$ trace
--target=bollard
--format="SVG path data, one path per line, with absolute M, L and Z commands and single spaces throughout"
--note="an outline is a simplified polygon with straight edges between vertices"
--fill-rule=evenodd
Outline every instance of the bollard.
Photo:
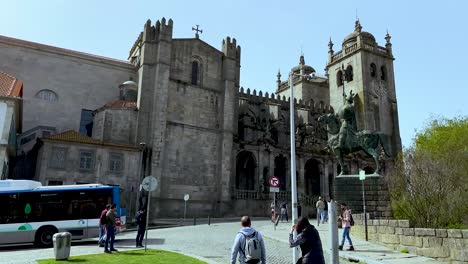
M 58 260 L 64 260 L 68 259 L 70 255 L 71 241 L 71 233 L 67 232 L 63 232 L 61 233 L 57 233 L 53 235 L 53 243 L 55 259 Z
M 196 217 L 194 217 L 193 224 L 195 227 L 196 223 Z
M 208 217 L 208 225 L 210 225 L 211 220 L 209 215 Z
M 329 238 L 330 246 L 329 244 L 330 256 L 330 263 L 333 264 L 337 264 L 339 263 L 338 242 L 338 236 L 337 215 L 337 206 L 336 201 L 332 200 L 328 203 L 328 207 L 329 233 Z

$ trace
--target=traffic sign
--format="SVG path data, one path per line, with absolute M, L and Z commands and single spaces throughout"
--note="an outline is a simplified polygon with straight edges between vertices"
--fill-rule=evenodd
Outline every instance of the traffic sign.
M 278 187 L 280 186 L 280 182 L 279 178 L 275 177 L 277 176 L 272 176 L 269 181 L 270 187 Z
M 188 201 L 189 199 L 189 194 L 185 194 L 184 197 L 184 201 Z
M 361 180 L 365 180 L 366 176 L 366 175 L 364 170 L 360 170 L 359 173 L 359 179 Z
M 270 187 L 270 192 L 279 192 L 279 187 Z
M 152 176 L 148 176 L 144 178 L 141 185 L 142 185 L 143 189 L 144 189 L 149 192 L 152 191 L 153 191 L 157 188 L 158 184 L 158 182 L 156 178 Z

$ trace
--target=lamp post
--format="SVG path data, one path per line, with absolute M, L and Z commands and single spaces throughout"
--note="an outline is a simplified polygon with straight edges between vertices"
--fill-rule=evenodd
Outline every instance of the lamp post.
M 145 142 L 141 142 L 139 143 L 140 149 L 140 155 L 138 169 L 138 178 L 137 185 L 138 183 L 138 188 L 135 206 L 135 214 L 136 216 L 136 212 L 140 209 L 138 205 L 140 199 L 141 191 L 141 182 L 143 177 L 142 177 L 144 173 L 143 170 L 143 153 L 145 149 L 146 145 L 146 143 Z M 142 206 L 141 204 L 140 207 Z
M 311 79 L 315 77 L 313 74 L 312 76 L 308 75 L 298 74 L 291 71 L 289 75 L 290 95 L 290 129 L 291 159 L 291 192 L 292 198 L 291 196 L 292 210 L 292 220 L 293 224 L 297 224 L 298 213 L 297 210 L 297 195 L 296 172 L 296 168 L 295 145 L 295 119 L 294 102 L 293 79 L 294 76 L 305 77 Z M 293 264 L 295 264 L 298 258 L 297 256 L 298 252 L 298 248 L 294 246 L 293 251 Z M 294 231 L 293 236 L 294 240 L 297 236 L 297 233 L 298 232 Z

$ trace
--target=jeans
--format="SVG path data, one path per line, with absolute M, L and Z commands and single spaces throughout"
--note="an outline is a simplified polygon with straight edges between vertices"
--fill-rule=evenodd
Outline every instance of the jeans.
M 326 215 L 326 211 L 322 209 L 321 211 L 320 209 L 321 222 L 324 223 L 325 223 L 327 214 Z
M 343 230 L 342 240 L 340 245 L 343 246 L 345 242 L 345 238 L 347 238 L 350 246 L 352 246 L 352 242 L 349 234 L 350 230 L 350 227 L 345 227 Z
M 114 249 L 115 230 L 115 227 L 113 226 L 107 226 L 106 231 L 107 229 L 107 232 L 105 242 L 105 251 L 108 251 L 108 247 L 109 241 L 110 239 L 110 248 L 111 250 Z
M 105 234 L 106 236 L 105 226 L 100 224 L 99 225 L 99 241 L 98 239 L 99 244 L 103 244 L 105 241 Z
M 142 226 L 141 228 L 139 224 L 137 230 L 136 245 L 139 246 L 137 245 L 142 245 L 142 243 L 144 236 L 146 228 L 147 227 Z

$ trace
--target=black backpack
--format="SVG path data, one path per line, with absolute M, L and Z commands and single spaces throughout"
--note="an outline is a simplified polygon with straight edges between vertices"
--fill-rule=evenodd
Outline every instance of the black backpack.
M 106 225 L 108 222 L 107 212 L 103 214 L 102 214 L 100 218 L 100 221 L 101 225 Z
M 351 213 L 350 216 L 350 225 L 352 226 L 356 225 L 355 224 L 354 220 Z

